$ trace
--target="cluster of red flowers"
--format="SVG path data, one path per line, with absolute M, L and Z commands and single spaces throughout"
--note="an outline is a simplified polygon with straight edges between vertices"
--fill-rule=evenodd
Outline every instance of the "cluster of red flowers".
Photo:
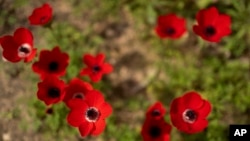
M 199 93 L 194 91 L 185 93 L 182 97 L 179 97 L 173 100 L 170 106 L 170 118 L 172 125 L 180 131 L 185 133 L 192 134 L 198 133 L 203 131 L 208 125 L 207 117 L 211 111 L 211 105 L 209 101 L 202 99 Z M 231 32 L 231 20 L 229 15 L 223 14 L 219 14 L 219 13 L 216 7 L 212 7 L 200 10 L 196 15 L 197 25 L 193 25 L 193 32 L 205 40 L 212 42 L 220 42 L 221 38 L 230 34 Z M 170 139 L 171 125 L 164 121 L 164 117 L 166 110 L 161 102 L 157 102 L 148 109 L 146 114 L 146 118 L 142 127 L 141 134 L 144 141 L 169 141 Z M 157 24 L 155 28 L 155 31 L 160 38 L 167 38 L 176 39 L 181 37 L 187 31 L 186 26 L 186 19 L 176 16 L 176 14 L 170 13 L 171 14 L 162 15 L 157 18 Z
M 78 127 L 82 137 L 89 135 L 100 135 L 106 127 L 105 120 L 112 112 L 112 108 L 109 103 L 106 102 L 103 95 L 100 91 L 94 89 L 90 83 L 84 81 L 79 78 L 73 78 L 68 84 L 59 78 L 66 74 L 66 70 L 69 64 L 70 57 L 66 52 L 62 52 L 58 45 L 51 50 L 41 49 L 38 60 L 32 64 L 32 70 L 39 75 L 41 82 L 37 83 L 38 88 L 37 95 L 38 99 L 44 102 L 49 107 L 59 102 L 63 101 L 70 110 L 67 120 L 70 125 L 74 127 Z M 13 36 L 7 35 L 0 37 L 0 43 L 3 49 L 3 58 L 9 62 L 16 63 L 24 59 L 24 62 L 30 62 L 35 58 L 37 51 L 33 44 L 33 36 L 31 31 L 27 28 L 21 27 L 16 30 Z M 101 81 L 103 75 L 113 72 L 113 68 L 111 64 L 105 62 L 105 56 L 102 52 L 94 56 L 87 54 L 83 55 L 83 63 L 87 66 L 78 73 L 81 75 L 88 75 L 93 83 Z M 51 23 L 52 17 L 52 9 L 50 5 L 46 3 L 40 7 L 34 9 L 32 14 L 28 18 L 31 25 L 46 26 Z
M 165 123 L 164 117 L 166 110 L 162 103 L 160 102 L 156 102 L 155 104 L 148 108 L 150 109 L 147 110 L 146 117 L 141 132 L 142 136 L 144 141 L 169 141 L 170 139 L 171 125 L 169 125 L 166 121 Z
M 222 37 L 229 35 L 231 32 L 231 27 L 230 29 L 231 23 L 231 19 L 229 15 L 219 13 L 216 7 L 211 7 L 209 8 L 200 10 L 196 15 L 197 25 L 194 25 L 193 28 L 194 33 L 196 34 L 205 40 L 212 42 L 218 42 L 220 41 Z M 186 31 L 186 21 L 184 18 L 178 17 L 174 14 L 170 13 L 172 14 L 163 15 L 158 17 L 157 22 L 157 26 L 156 24 L 155 30 L 157 34 L 160 38 L 169 38 L 176 39 L 181 37 Z
M 94 135 L 98 135 L 102 133 L 106 125 L 105 120 L 112 112 L 112 107 L 105 100 L 103 94 L 99 91 L 94 89 L 90 83 L 84 81 L 79 78 L 72 78 L 68 85 L 60 78 L 66 74 L 66 70 L 69 64 L 70 56 L 65 52 L 61 52 L 59 45 L 50 50 L 40 50 L 38 61 L 34 62 L 31 69 L 40 76 L 41 82 L 38 83 L 37 97 L 48 106 L 50 106 L 59 102 L 63 101 L 70 110 L 67 120 L 70 125 L 79 129 L 81 136 Z M 211 111 L 211 104 L 206 100 L 202 99 L 199 93 L 191 91 L 178 98 L 173 100 L 170 107 L 170 118 L 173 125 L 180 131 L 191 134 L 203 131 L 208 125 L 206 118 Z M 231 31 L 230 27 L 231 21 L 229 16 L 225 14 L 220 14 L 214 6 L 210 8 L 201 10 L 196 14 L 197 25 L 193 25 L 193 31 L 205 40 L 212 42 L 219 42 L 222 37 L 229 35 Z M 23 59 L 26 62 L 30 62 L 35 58 L 37 51 L 33 44 L 33 36 L 31 30 L 20 26 L 14 33 L 14 35 L 7 35 L 0 37 L 0 41 L 3 51 L 3 58 L 8 61 L 15 63 L 19 62 Z M 157 102 L 147 110 L 146 117 L 141 133 L 144 141 L 169 141 L 172 127 L 165 121 L 164 117 L 166 110 L 161 102 Z M 170 38 L 174 39 L 179 38 L 186 32 L 186 23 L 185 19 L 178 17 L 172 13 L 167 15 L 159 16 L 157 20 L 157 25 L 155 28 L 156 33 L 162 38 Z M 105 56 L 102 52 L 94 56 L 87 54 L 83 55 L 83 63 L 87 66 L 78 73 L 82 76 L 88 75 L 93 83 L 101 80 L 103 75 L 111 73 L 114 69 L 110 64 L 105 62 Z M 31 25 L 36 25 L 45 26 L 52 23 L 52 14 L 53 10 L 49 4 L 45 4 L 40 7 L 36 8 L 28 18 Z
M 194 91 L 193 91 L 185 93 L 185 94 L 181 97 L 174 99 L 171 104 L 170 109 L 170 118 L 173 125 L 174 126 L 180 131 L 185 133 L 192 134 L 197 133 L 202 131 L 207 127 L 208 123 L 209 122 L 205 119 L 211 111 L 211 105 L 208 101 L 201 98 L 200 94 Z M 157 102 L 148 109 L 146 115 L 146 119 L 143 125 L 141 132 L 144 141 L 169 141 L 170 139 L 171 125 L 165 122 L 164 117 L 165 113 L 166 115 L 166 110 L 161 102 Z

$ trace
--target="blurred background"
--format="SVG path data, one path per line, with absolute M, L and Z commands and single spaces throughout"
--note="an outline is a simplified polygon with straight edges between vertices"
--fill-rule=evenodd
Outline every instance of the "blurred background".
M 169 112 L 169 107 L 172 100 L 190 90 L 195 90 L 212 103 L 213 109 L 208 118 L 209 124 L 204 132 L 192 135 L 182 133 L 173 128 L 171 135 L 171 141 L 227 141 L 229 124 L 250 124 L 250 0 L 134 0 L 32 0 L 0 0 L 0 36 L 14 33 L 15 29 L 22 26 L 30 29 L 33 33 L 35 46 L 39 51 L 43 49 L 50 49 L 58 45 L 70 55 L 70 64 L 64 79 L 67 83 L 71 78 L 76 77 L 84 66 L 82 62 L 82 55 L 86 53 L 95 54 L 102 51 L 107 55 L 106 60 L 114 66 L 114 71 L 110 74 L 105 76 L 100 83 L 94 84 L 95 88 L 103 92 L 108 102 L 112 105 L 114 110 L 112 116 L 107 119 L 106 130 L 98 137 L 81 138 L 77 129 L 69 126 L 66 121 L 68 110 L 63 103 L 55 105 L 51 114 L 46 114 L 46 106 L 36 98 L 38 76 L 31 71 L 32 62 L 27 64 L 22 62 L 14 64 L 0 60 L 0 141 L 67 141 L 71 140 L 82 141 L 141 141 L 140 131 L 145 118 L 145 110 L 156 101 L 161 101 Z M 230 15 L 232 19 L 232 34 L 218 43 L 209 43 L 194 34 L 191 27 L 196 23 L 195 16 L 198 10 L 216 5 L 220 12 Z M 175 40 L 160 40 L 154 32 L 157 16 L 168 13 L 173 13 L 186 18 L 188 31 L 182 38 Z M 52 26 L 53 30 L 39 26 L 30 26 L 27 18 L 32 12 L 34 8 L 39 7 L 47 1 L 53 8 L 54 16 Z M 168 112 L 165 117 L 167 122 L 171 124 Z M 84 80 L 89 81 L 88 77 L 80 77 Z

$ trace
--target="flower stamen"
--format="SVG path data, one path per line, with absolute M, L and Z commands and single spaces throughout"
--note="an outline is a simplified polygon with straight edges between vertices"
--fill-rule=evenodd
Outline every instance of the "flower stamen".
M 44 16 L 40 18 L 40 22 L 42 23 L 46 22 L 47 16 Z
M 209 26 L 205 28 L 205 35 L 209 37 L 210 37 L 216 34 L 216 31 L 214 27 L 213 26 Z
M 51 87 L 53 88 L 49 88 L 48 91 L 48 96 L 52 98 L 56 98 L 60 96 L 60 90 L 57 88 Z
M 51 72 L 57 71 L 59 67 L 58 63 L 54 61 L 53 61 L 49 63 L 48 68 Z
M 87 121 L 92 122 L 96 122 L 98 119 L 100 115 L 100 114 L 97 108 L 93 107 L 91 107 L 87 109 L 85 113 L 85 117 Z
M 94 71 L 95 73 L 100 71 L 101 70 L 100 66 L 96 65 L 91 69 L 93 69 L 93 73 Z
M 29 44 L 25 43 L 26 44 L 22 44 L 18 49 L 18 55 L 20 58 L 24 58 L 30 55 L 31 51 L 31 46 Z
M 73 98 L 83 99 L 84 98 L 84 94 L 80 92 L 76 92 L 78 93 L 74 93 Z
M 152 127 L 151 126 L 149 130 L 149 134 L 152 138 L 156 138 L 160 136 L 161 134 L 161 128 L 160 128 L 157 126 L 153 126 Z
M 188 123 L 194 123 L 196 121 L 197 117 L 197 115 L 195 111 L 188 109 L 184 111 L 183 114 L 183 120 Z
M 168 35 L 172 35 L 176 32 L 174 28 L 170 27 L 168 27 L 165 29 L 165 33 Z
M 159 110 L 158 109 L 154 109 L 151 114 L 153 116 L 160 116 L 161 114 Z

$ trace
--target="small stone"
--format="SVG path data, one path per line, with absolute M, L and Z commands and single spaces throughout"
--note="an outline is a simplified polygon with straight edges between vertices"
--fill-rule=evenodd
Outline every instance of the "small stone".
M 11 141 L 11 138 L 9 133 L 3 133 L 2 137 L 3 141 Z

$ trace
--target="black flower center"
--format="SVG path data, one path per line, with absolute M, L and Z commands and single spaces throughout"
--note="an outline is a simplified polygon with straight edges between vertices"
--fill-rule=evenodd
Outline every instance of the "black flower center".
M 189 123 L 193 123 L 197 118 L 197 115 L 195 111 L 189 109 L 185 111 L 183 115 L 184 122 L 185 121 Z
M 73 98 L 83 99 L 84 98 L 83 93 L 82 93 L 78 92 L 80 93 L 75 93 L 73 96 Z
M 94 68 L 92 68 L 94 72 L 99 72 L 101 70 L 100 66 L 96 65 L 94 66 L 92 67 Z
M 161 114 L 159 110 L 158 109 L 154 109 L 151 114 L 153 116 L 160 116 Z
M 53 61 L 49 63 L 48 68 L 49 70 L 53 72 L 53 71 L 57 71 L 59 66 L 59 64 L 57 62 Z
M 149 130 L 149 134 L 152 138 L 156 138 L 160 136 L 161 134 L 161 128 L 157 126 L 151 126 Z
M 29 55 L 30 55 L 31 50 L 31 46 L 29 44 L 25 43 L 26 44 L 22 44 L 18 49 L 18 56 L 22 58 L 24 58 L 28 56 Z
M 216 31 L 214 27 L 213 26 L 209 26 L 205 28 L 205 35 L 209 37 L 215 35 L 216 33 Z
M 21 46 L 19 49 L 19 51 L 25 53 L 26 54 L 30 53 L 30 51 L 27 47 Z
M 165 29 L 165 33 L 168 35 L 172 35 L 176 33 L 174 32 L 176 32 L 174 28 L 170 27 L 168 27 Z
M 42 23 L 45 22 L 46 18 L 47 20 L 47 16 L 44 16 L 40 18 L 40 22 Z
M 57 88 L 51 87 L 53 88 L 49 88 L 48 91 L 48 96 L 52 98 L 56 98 L 60 96 L 60 90 Z
M 86 112 L 85 116 L 87 121 L 91 122 L 95 122 L 99 117 L 99 111 L 94 107 L 90 107 L 92 108 L 89 108 Z

